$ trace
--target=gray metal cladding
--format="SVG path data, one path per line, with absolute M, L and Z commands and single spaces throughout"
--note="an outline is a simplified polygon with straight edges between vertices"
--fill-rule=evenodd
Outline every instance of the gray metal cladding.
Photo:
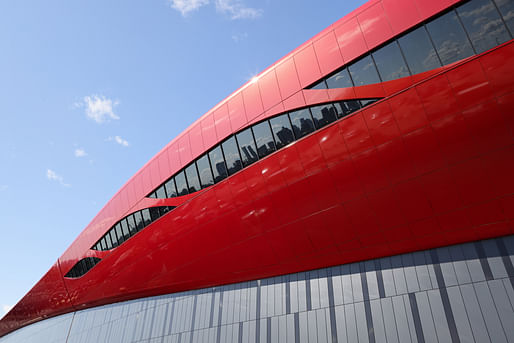
M 368 343 L 441 342 L 514 342 L 514 235 L 500 238 L 457 245 L 293 274 L 205 289 L 134 300 L 75 312 L 42 321 L 18 330 L 0 339 L 0 343 L 25 342 L 68 343 L 103 342 L 193 343 L 208 342 L 234 343 L 275 342 L 364 342 Z

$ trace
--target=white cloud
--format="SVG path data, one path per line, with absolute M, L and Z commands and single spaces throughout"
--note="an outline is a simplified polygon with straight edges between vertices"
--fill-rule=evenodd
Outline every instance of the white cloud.
M 210 0 L 170 0 L 171 6 L 172 8 L 177 10 L 181 12 L 182 16 L 186 16 L 188 13 L 196 10 L 203 6 L 208 4 Z
M 215 4 L 218 11 L 222 13 L 227 14 L 233 19 L 254 19 L 262 15 L 262 9 L 258 9 L 247 7 L 239 0 L 216 0 Z
M 231 19 L 254 19 L 261 16 L 263 11 L 262 9 L 257 9 L 245 6 L 241 0 L 214 0 L 215 7 L 218 12 L 230 16 Z M 182 16 L 187 16 L 187 14 L 209 4 L 211 0 L 169 0 L 172 8 L 182 13 Z
M 12 308 L 14 306 L 10 305 L 4 305 L 6 304 L 2 305 L 3 314 L 7 314 Z
M 87 156 L 87 154 L 84 149 L 80 148 L 79 149 L 75 149 L 74 153 L 75 157 L 83 157 Z
M 125 146 L 123 147 L 128 147 L 130 145 L 128 141 L 119 136 L 113 136 L 115 137 L 110 137 L 106 140 L 111 141 L 113 141 L 120 145 Z
M 85 96 L 83 99 L 83 102 L 75 102 L 72 107 L 78 108 L 85 107 L 85 113 L 87 117 L 93 120 L 98 123 L 102 123 L 111 120 L 117 120 L 121 118 L 118 115 L 114 113 L 114 109 L 120 102 L 116 100 L 114 101 L 103 96 L 93 95 L 89 96 Z
M 64 181 L 63 177 L 59 175 L 54 171 L 50 169 L 47 169 L 46 175 L 47 179 L 52 181 L 56 181 L 60 184 L 65 187 L 70 187 L 71 185 L 64 182 Z
M 248 38 L 248 33 L 244 32 L 245 33 L 237 33 L 232 35 L 231 37 L 234 42 L 238 43 Z

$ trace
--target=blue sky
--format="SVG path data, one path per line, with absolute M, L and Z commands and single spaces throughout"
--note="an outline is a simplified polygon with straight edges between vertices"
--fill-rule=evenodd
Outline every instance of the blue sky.
M 19 300 L 43 275 L 119 188 L 157 152 L 195 120 L 255 75 L 336 20 L 365 2 L 361 0 L 279 1 L 257 0 L 84 0 L 64 1 L 8 0 L 0 2 L 0 91 L 0 234 L 0 317 Z

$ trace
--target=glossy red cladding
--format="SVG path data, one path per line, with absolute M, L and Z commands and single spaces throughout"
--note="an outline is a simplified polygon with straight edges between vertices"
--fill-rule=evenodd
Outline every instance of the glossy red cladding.
M 230 96 L 171 142 L 116 194 L 37 284 L 0 322 L 0 336 L 38 320 L 79 309 L 131 299 L 257 279 L 513 233 L 514 217 L 514 115 L 514 85 L 511 60 L 514 44 L 510 42 L 458 63 L 409 78 L 353 88 L 314 90 L 303 89 L 378 45 L 454 4 L 455 0 L 374 0 L 344 18 L 262 73 L 259 77 Z M 377 102 L 309 134 L 208 188 L 185 196 L 167 199 L 146 198 L 161 183 L 229 136 L 262 119 L 300 108 L 327 102 L 364 98 L 383 98 Z M 133 211 L 153 206 L 177 206 L 118 247 L 107 252 L 90 249 L 115 223 Z M 63 277 L 79 260 L 89 255 L 103 259 L 81 278 Z

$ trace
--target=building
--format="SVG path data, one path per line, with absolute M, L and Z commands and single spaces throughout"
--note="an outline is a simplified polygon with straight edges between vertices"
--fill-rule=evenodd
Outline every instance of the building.
M 514 341 L 514 114 L 514 42 L 514 0 L 372 0 L 303 44 L 209 111 L 155 156 L 111 199 L 50 270 L 0 322 L 0 342 L 339 342 Z

